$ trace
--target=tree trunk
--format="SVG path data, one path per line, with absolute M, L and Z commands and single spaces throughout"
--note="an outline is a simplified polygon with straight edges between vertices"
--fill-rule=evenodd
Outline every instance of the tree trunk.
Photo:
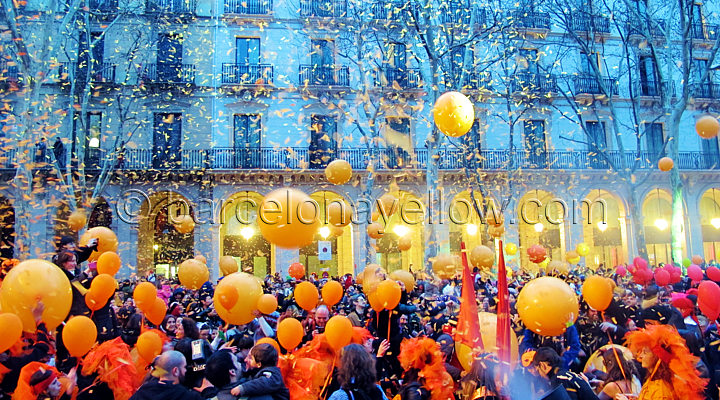
M 648 260 L 647 247 L 645 237 L 644 223 L 642 215 L 642 204 L 638 201 L 637 188 L 633 183 L 628 183 L 629 202 L 628 203 L 630 216 L 632 220 L 632 223 L 635 229 L 634 233 L 635 245 L 639 256 L 644 259 Z M 633 259 L 632 255 L 628 254 L 628 258 Z
M 438 129 L 433 125 L 429 140 L 427 141 L 426 194 L 434 193 L 440 195 L 441 191 L 438 191 L 439 161 L 439 143 L 441 138 Z M 442 215 L 442 210 L 429 204 L 428 208 L 432 214 L 428 217 L 428 222 L 425 227 L 425 245 L 424 258 L 426 262 L 425 268 L 428 273 L 432 275 L 432 263 L 428 261 L 437 255 L 438 251 L 438 235 L 435 225 L 438 224 Z M 438 76 L 438 66 L 436 61 L 431 61 L 432 84 L 429 89 L 427 98 L 432 106 L 437 98 Z M 428 202 L 436 196 L 428 196 Z
M 680 263 L 683 258 L 683 239 L 684 235 L 683 230 L 684 221 L 683 204 L 683 187 L 678 168 L 676 164 L 670 172 L 670 179 L 672 200 L 671 219 L 670 227 L 671 231 L 671 253 L 674 262 Z M 673 111 L 669 123 L 669 132 L 670 136 L 668 144 L 668 156 L 674 160 L 678 160 L 679 148 L 679 128 L 682 111 Z

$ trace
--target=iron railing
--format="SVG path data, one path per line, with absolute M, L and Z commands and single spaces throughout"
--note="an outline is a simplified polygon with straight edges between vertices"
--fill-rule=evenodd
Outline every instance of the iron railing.
M 697 98 L 714 99 L 720 99 L 720 84 L 714 83 L 704 83 L 706 84 L 697 85 L 694 96 Z
M 610 33 L 610 22 L 609 18 L 601 16 L 591 15 L 580 13 L 576 13 L 569 19 L 569 28 L 574 31 L 587 32 Z
M 422 86 L 420 70 L 416 68 L 383 68 L 374 71 L 374 85 L 377 87 L 395 87 L 395 83 L 402 89 L 416 89 Z
M 15 63 L 3 58 L 4 59 L 0 59 L 0 83 L 18 83 L 19 81 L 20 75 L 18 67 Z
M 617 79 L 611 78 L 601 78 L 607 92 L 603 92 L 600 85 L 600 81 L 596 77 L 589 75 L 579 75 L 574 77 L 573 76 L 573 81 L 575 89 L 575 94 L 598 94 L 619 95 L 619 88 Z
M 670 81 L 665 81 L 661 84 L 660 82 L 655 81 L 641 80 L 639 83 L 639 92 L 640 96 L 653 97 L 659 97 L 664 89 L 664 91 L 666 96 L 670 96 L 671 97 L 675 96 L 675 89 L 674 82 Z
M 119 7 L 118 0 L 89 0 L 89 10 L 92 12 L 107 14 L 111 14 L 118 13 Z
M 349 69 L 347 66 L 338 66 L 300 65 L 299 74 L 299 84 L 302 86 L 334 86 L 349 87 L 350 82 Z
M 416 12 L 419 8 L 416 4 L 406 3 L 395 1 L 381 1 L 370 4 L 368 9 L 371 19 L 379 21 L 404 21 L 409 22 L 411 19 L 411 13 Z
M 269 64 L 245 64 L 223 63 L 222 66 L 222 84 L 232 84 L 236 85 L 240 84 L 245 85 L 272 84 L 274 75 L 273 66 Z
M 191 64 L 180 64 L 156 63 L 148 66 L 143 72 L 140 79 L 148 83 L 167 84 L 194 84 L 195 80 L 195 65 Z
M 650 20 L 639 20 L 632 22 L 628 23 L 628 36 L 635 35 L 643 36 L 646 34 L 643 32 L 647 31 L 651 37 L 658 38 L 664 38 L 665 36 L 664 29 L 666 21 L 663 19 L 654 19 Z
M 524 92 L 542 94 L 558 91 L 557 86 L 557 80 L 555 76 L 551 74 L 529 73 L 519 73 L 514 75 L 511 81 L 511 90 L 514 92 Z
M 273 0 L 225 0 L 224 7 L 224 13 L 227 14 L 261 15 L 267 15 L 271 13 L 273 9 Z
M 466 75 L 465 81 L 463 84 L 463 88 L 469 90 L 493 90 L 492 83 L 492 76 L 488 73 L 483 73 L 471 72 Z
M 720 29 L 719 25 L 706 24 L 698 23 L 694 23 L 691 27 L 691 35 L 692 39 L 700 40 L 713 41 L 717 40 Z
M 115 79 L 116 65 L 109 63 L 100 63 L 92 66 L 91 81 L 97 83 L 114 83 Z
M 194 15 L 195 13 L 197 0 L 146 0 L 146 13 L 157 13 L 171 15 Z
M 550 29 L 550 15 L 544 12 L 528 11 L 517 10 L 511 13 L 511 21 L 516 27 L 528 29 Z
M 150 170 L 154 169 L 191 170 L 209 169 L 214 170 L 248 169 L 269 170 L 293 170 L 316 169 L 312 162 L 319 155 L 305 147 L 269 148 L 249 147 L 239 148 L 186 149 L 177 154 L 155 154 L 149 149 L 125 149 L 121 161 L 117 161 L 117 168 L 127 170 Z M 527 152 L 523 151 L 485 150 L 480 152 L 479 168 L 488 171 L 505 171 L 518 169 L 581 170 L 608 168 L 608 161 L 618 168 L 623 160 L 628 168 L 650 170 L 657 169 L 658 154 L 649 152 L 627 152 L 607 151 L 606 156 L 588 150 Z M 366 170 L 371 160 L 375 160 L 374 170 L 409 169 L 427 169 L 429 157 L 427 148 L 417 148 L 407 151 L 397 148 L 383 148 L 370 150 L 363 148 L 348 148 L 326 152 L 328 162 L 334 159 L 347 160 L 355 170 Z M 698 152 L 680 152 L 674 164 L 681 170 L 720 170 L 717 154 Z M 466 167 L 466 157 L 461 149 L 441 149 L 435 159 L 440 170 L 459 170 Z M 0 168 L 15 168 L 15 158 L 12 151 L 0 152 Z
M 301 0 L 300 5 L 300 15 L 306 17 L 325 17 L 329 18 L 336 17 L 342 17 L 346 16 L 347 10 L 347 2 L 344 0 Z

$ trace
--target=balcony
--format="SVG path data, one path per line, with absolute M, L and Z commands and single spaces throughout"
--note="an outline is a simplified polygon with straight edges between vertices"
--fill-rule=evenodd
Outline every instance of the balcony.
M 690 33 L 692 39 L 701 41 L 714 42 L 717 40 L 720 29 L 720 26 L 716 25 L 705 24 L 699 23 L 695 23 L 691 26 Z
M 550 30 L 550 16 L 548 13 L 533 11 L 523 11 L 519 10 L 511 13 L 511 23 L 515 25 L 517 28 L 539 30 Z
M 416 89 L 420 88 L 422 84 L 421 79 L 420 70 L 416 68 L 384 68 L 374 71 L 374 86 L 381 88 L 392 88 L 401 90 Z
M 608 93 L 602 91 L 600 83 L 596 77 L 591 75 L 579 75 L 572 78 L 576 95 L 584 94 L 597 95 L 611 95 L 615 96 L 619 95 L 618 82 L 615 78 L 601 78 L 607 92 Z
M 224 7 L 224 14 L 249 15 L 255 15 L 266 16 L 271 14 L 273 10 L 273 4 L 272 0 L 225 0 Z
M 118 13 L 119 9 L 118 0 L 90 0 L 88 7 L 91 13 L 96 15 L 103 14 L 111 16 Z
M 222 85 L 268 85 L 273 83 L 273 66 L 269 64 L 245 64 L 223 63 L 222 66 Z
M 660 97 L 663 91 L 665 95 L 671 97 L 675 96 L 674 83 L 670 81 L 666 81 L 661 85 L 659 82 L 643 80 L 640 80 L 639 85 L 639 92 L 640 96 L 651 97 Z
M 472 9 L 464 8 L 463 4 L 452 2 L 441 7 L 439 14 L 439 22 L 444 25 L 462 25 L 466 26 L 470 24 Z
M 570 18 L 568 28 L 577 32 L 591 32 L 605 34 L 610 34 L 610 22 L 608 18 L 602 16 L 590 15 L 578 12 Z
M 697 98 L 707 99 L 720 100 L 720 84 L 714 83 L 706 83 L 701 85 L 697 85 L 695 90 L 694 95 Z
M 339 87 L 349 87 L 350 80 L 349 73 L 349 68 L 346 66 L 341 66 L 337 67 L 331 66 L 305 65 L 301 65 L 299 73 L 299 84 L 302 86 L 316 86 Z
M 636 36 L 645 37 L 647 32 L 652 38 L 660 39 L 664 39 L 665 37 L 664 29 L 666 22 L 664 19 L 654 19 L 649 21 L 635 21 L 632 23 L 628 23 L 628 37 L 638 37 Z
M 300 15 L 304 17 L 329 18 L 334 18 L 345 17 L 347 12 L 347 2 L 344 0 L 301 0 L 300 3 L 301 8 L 300 11 Z
M 492 83 L 492 79 L 489 73 L 483 73 L 471 72 L 466 75 L 466 79 L 463 86 L 463 89 L 475 91 L 493 91 Z
M 92 71 L 91 78 L 91 82 L 96 83 L 115 83 L 115 79 L 116 65 L 108 63 L 100 63 L 93 66 Z
M 517 92 L 530 93 L 538 95 L 542 95 L 554 92 L 557 92 L 557 81 L 555 76 L 551 74 L 519 73 L 511 79 L 511 92 Z
M 384 21 L 407 22 L 412 21 L 412 14 L 413 12 L 417 13 L 417 8 L 414 4 L 389 1 L 379 1 L 381 2 L 376 2 L 369 5 L 369 15 L 368 17 L 376 21 Z
M 142 73 L 140 78 L 144 83 L 149 84 L 174 85 L 194 85 L 195 79 L 195 65 L 191 64 L 179 64 L 157 63 L 148 66 Z
M 175 16 L 179 17 L 182 16 L 190 16 L 195 15 L 196 5 L 196 0 L 146 0 L 145 7 L 146 14 L 158 14 L 172 17 Z
M 168 169 L 173 170 L 224 170 L 243 169 L 287 171 L 309 169 L 312 153 L 307 147 L 261 148 L 245 148 L 184 149 L 169 162 L 159 162 L 150 149 L 126 149 L 123 164 L 119 167 L 124 170 Z M 536 154 L 523 151 L 510 152 L 506 150 L 482 150 L 480 156 L 479 167 L 485 171 L 505 171 L 520 168 L 528 169 L 567 170 L 590 170 L 606 163 L 605 158 L 594 152 L 583 150 L 561 151 L 544 151 Z M 370 151 L 365 148 L 339 149 L 332 157 L 348 161 L 354 170 L 367 170 L 371 157 L 379 162 L 373 168 L 379 170 L 391 170 L 400 168 L 415 169 L 426 169 L 429 157 L 426 148 L 415 148 L 408 152 L 390 148 L 377 148 Z M 657 170 L 657 154 L 646 152 L 626 152 L 608 151 L 607 156 L 613 164 L 619 166 L 622 160 L 630 167 L 650 171 Z M 716 155 L 700 152 L 680 152 L 674 164 L 681 170 L 720 170 Z M 460 170 L 466 167 L 465 155 L 461 149 L 447 148 L 440 150 L 437 161 L 441 170 Z M 1 152 L 0 157 L 0 168 L 14 168 L 13 157 L 2 157 L 8 152 Z
M 8 59 L 0 59 L 0 85 L 20 85 L 20 76 L 19 69 L 15 62 L 7 60 Z

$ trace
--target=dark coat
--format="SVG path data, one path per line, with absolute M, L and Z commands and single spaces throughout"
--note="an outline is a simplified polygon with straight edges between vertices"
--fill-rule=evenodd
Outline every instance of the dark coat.
M 260 369 L 253 377 L 252 379 L 246 382 L 241 385 L 241 393 L 242 397 L 246 397 L 253 398 L 265 395 L 271 395 L 273 400 L 290 400 L 289 391 L 284 383 L 280 369 L 277 367 L 266 367 Z
M 138 390 L 129 400 L 202 400 L 203 396 L 199 393 L 188 389 L 181 385 L 170 384 L 161 382 L 153 379 L 142 385 Z

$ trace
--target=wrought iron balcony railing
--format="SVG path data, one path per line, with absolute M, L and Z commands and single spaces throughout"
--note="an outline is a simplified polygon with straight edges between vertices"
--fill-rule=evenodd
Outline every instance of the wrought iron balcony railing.
M 344 0 L 301 0 L 300 5 L 300 15 L 304 17 L 314 17 L 335 18 L 347 16 L 347 2 Z
M 609 18 L 601 16 L 587 14 L 579 12 L 580 13 L 573 14 L 569 22 L 569 28 L 574 31 L 584 32 L 610 33 L 610 22 Z
M 660 82 L 654 81 L 641 80 L 639 83 L 639 95 L 647 97 L 660 97 L 664 90 L 664 94 L 671 97 L 675 96 L 675 87 L 673 81 L 665 81 L 661 84 Z
M 489 91 L 493 89 L 492 84 L 492 79 L 489 73 L 480 73 L 472 72 L 467 74 L 463 87 L 468 90 L 487 90 Z
M 146 0 L 146 13 L 158 13 L 172 16 L 193 15 L 195 14 L 197 0 Z
M 305 147 L 270 148 L 250 147 L 246 148 L 221 148 L 182 150 L 171 157 L 165 153 L 158 155 L 147 149 L 126 149 L 118 168 L 128 170 L 168 169 L 189 170 L 209 169 L 214 170 L 249 169 L 268 170 L 297 170 L 314 169 L 311 161 L 317 158 L 317 154 Z M 607 160 L 619 167 L 623 161 L 629 168 L 656 170 L 658 154 L 647 152 L 628 152 L 607 151 L 607 158 L 595 152 L 582 150 L 529 152 L 523 151 L 510 152 L 506 150 L 482 150 L 480 168 L 486 171 L 502 171 L 518 169 L 581 170 L 607 168 Z M 376 161 L 373 168 L 377 170 L 389 170 L 401 168 L 414 169 L 426 169 L 429 161 L 428 151 L 425 147 L 405 150 L 394 148 L 382 148 L 370 150 L 363 148 L 347 148 L 327 153 L 328 162 L 335 158 L 348 161 L 355 170 L 366 170 L 372 158 Z M 720 162 L 715 154 L 699 152 L 680 152 L 674 164 L 681 170 L 720 170 Z M 466 158 L 461 149 L 440 149 L 436 162 L 441 170 L 459 170 L 466 167 Z M 0 152 L 0 167 L 13 168 L 14 157 L 5 157 L 5 153 Z
M 511 90 L 514 92 L 524 92 L 542 94 L 553 92 L 557 92 L 557 81 L 555 76 L 551 74 L 521 73 L 514 75 L 511 81 Z
M 115 79 L 116 65 L 109 63 L 101 63 L 93 65 L 92 70 L 91 77 L 91 81 L 97 83 L 114 83 Z M 77 66 L 80 68 L 80 65 Z
M 166 84 L 194 84 L 195 80 L 195 65 L 191 64 L 179 64 L 159 63 L 149 65 L 143 72 L 141 76 L 141 80 L 147 83 Z
M 658 38 L 665 38 L 664 28 L 666 23 L 664 19 L 653 19 L 648 21 L 646 20 L 635 21 L 628 24 L 628 36 L 637 35 L 641 36 L 645 36 L 646 31 L 651 37 Z
M 118 0 L 90 0 L 88 7 L 91 12 L 105 14 L 113 14 L 118 13 L 119 9 Z
M 374 71 L 374 85 L 377 87 L 398 87 L 402 89 L 418 89 L 422 84 L 421 79 L 420 70 L 416 68 L 384 68 Z
M 349 79 L 349 68 L 346 66 L 338 66 L 301 65 L 299 73 L 299 84 L 302 86 L 335 86 L 348 87 L 350 82 Z
M 580 75 L 573 77 L 573 81 L 575 90 L 575 94 L 595 94 L 599 95 L 604 94 L 617 96 L 619 93 L 618 81 L 613 78 L 602 78 L 602 83 L 604 84 L 606 92 L 601 89 L 600 81 L 595 76 L 587 75 Z
M 243 85 L 265 85 L 273 83 L 273 66 L 269 64 L 245 64 L 223 63 L 222 66 L 222 84 Z
M 697 23 L 693 23 L 690 30 L 692 39 L 709 41 L 713 42 L 717 40 L 718 36 L 720 33 L 720 25 L 716 25 Z
M 695 98 L 713 99 L 717 100 L 720 99 L 720 84 L 714 83 L 706 83 L 701 85 L 697 85 L 694 94 Z
M 224 14 L 231 14 L 254 15 L 268 15 L 272 13 L 273 9 L 273 0 L 225 0 L 224 7 Z
M 405 3 L 397 1 L 380 1 L 373 3 L 368 6 L 369 18 L 379 21 L 411 21 L 412 15 L 413 12 L 417 12 L 418 8 L 417 5 L 410 3 Z
M 550 14 L 543 12 L 518 10 L 511 13 L 511 21 L 516 27 L 528 29 L 541 29 L 545 30 L 550 29 Z
M 0 83 L 11 83 L 18 84 L 20 79 L 19 67 L 13 62 L 3 58 L 4 59 L 0 59 Z

